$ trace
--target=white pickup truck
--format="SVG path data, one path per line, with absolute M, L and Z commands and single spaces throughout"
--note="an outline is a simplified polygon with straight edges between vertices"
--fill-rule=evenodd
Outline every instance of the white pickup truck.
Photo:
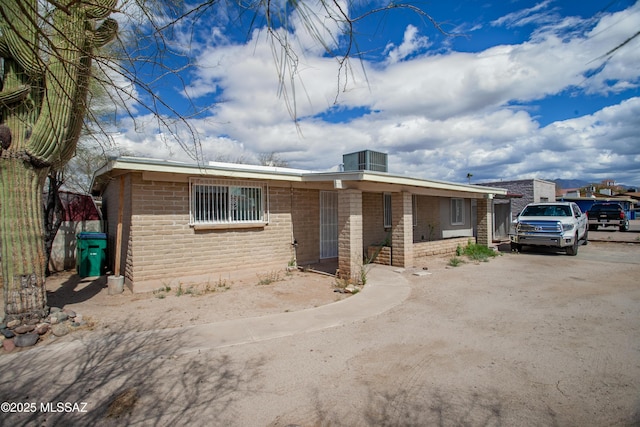
M 527 205 L 514 221 L 512 231 L 510 235 L 511 247 L 512 251 L 521 251 L 523 246 L 544 246 L 560 248 L 564 248 L 567 254 L 573 256 L 577 255 L 580 242 L 581 240 L 585 246 L 588 242 L 588 222 L 587 215 L 581 211 L 577 203 L 567 202 L 552 202 L 548 203 L 534 203 Z

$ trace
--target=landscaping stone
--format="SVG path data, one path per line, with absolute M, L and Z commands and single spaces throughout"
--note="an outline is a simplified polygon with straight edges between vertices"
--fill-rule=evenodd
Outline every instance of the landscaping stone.
M 49 331 L 49 324 L 45 323 L 40 323 L 42 324 L 37 325 L 34 331 L 36 333 L 40 335 L 43 335 Z
M 32 331 L 36 328 L 35 327 L 34 325 L 21 325 L 15 328 L 14 329 L 14 333 L 19 334 L 24 334 Z
M 7 328 L 0 330 L 0 333 L 6 338 L 12 338 L 15 336 L 14 332 Z
M 64 313 L 66 313 L 69 318 L 74 318 L 76 317 L 76 313 L 72 310 L 66 310 L 65 308 Z
M 0 330 L 3 329 L 7 328 L 7 325 L 4 323 L 0 322 Z
M 29 347 L 35 345 L 39 338 L 39 335 L 34 333 L 28 333 L 16 336 L 13 340 L 15 346 L 18 347 Z
M 62 322 L 68 319 L 69 317 L 67 313 L 63 312 L 57 312 L 56 314 L 55 312 L 55 317 L 57 317 L 58 322 Z
M 67 325 L 65 324 L 59 323 L 61 324 L 56 324 L 51 326 L 51 330 L 52 334 L 59 337 L 62 336 L 67 335 L 70 331 Z
M 7 327 L 9 328 L 13 328 L 19 326 L 21 323 L 21 321 L 17 319 L 10 321 L 7 323 Z
M 62 311 L 62 309 L 58 307 L 52 307 L 51 306 L 50 311 L 51 314 L 56 313 Z
M 14 350 L 15 348 L 15 344 L 14 344 L 12 339 L 5 339 L 2 343 L 2 345 L 4 349 L 6 352 L 10 352 Z

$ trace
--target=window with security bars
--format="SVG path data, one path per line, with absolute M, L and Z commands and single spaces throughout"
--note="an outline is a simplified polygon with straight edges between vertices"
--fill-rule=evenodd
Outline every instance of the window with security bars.
M 204 224 L 224 224 L 247 223 L 266 222 L 265 204 L 264 200 L 265 194 L 265 186 L 252 184 L 223 182 L 209 182 L 202 180 L 192 180 L 190 193 L 191 203 L 191 224 L 195 225 Z

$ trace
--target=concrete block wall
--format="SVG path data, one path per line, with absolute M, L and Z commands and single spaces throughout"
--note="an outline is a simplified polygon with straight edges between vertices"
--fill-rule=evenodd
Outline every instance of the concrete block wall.
M 523 179 L 525 180 L 504 181 L 484 183 L 482 185 L 508 189 L 510 193 L 517 194 L 521 194 L 523 198 L 513 198 L 511 211 L 514 217 L 523 210 L 525 206 L 530 203 L 535 203 L 543 201 L 555 202 L 555 184 L 554 182 L 537 179 Z
M 388 246 L 369 246 L 367 249 L 367 260 L 372 263 L 384 265 L 391 265 L 392 261 L 392 248 Z
M 319 190 L 307 189 L 293 189 L 292 193 L 293 235 L 298 244 L 296 251 L 298 265 L 312 264 L 318 262 L 320 255 L 320 199 Z
M 492 212 L 493 204 L 491 199 L 477 199 L 477 235 L 476 239 L 478 244 L 483 245 L 488 247 L 492 245 L 493 241 L 493 229 Z
M 364 247 L 381 244 L 387 239 L 391 240 L 390 229 L 385 229 L 384 224 L 384 210 L 383 193 L 362 192 L 362 199 L 363 225 L 363 239 Z
M 102 196 L 102 211 L 105 222 L 105 231 L 107 234 L 107 256 L 108 270 L 117 275 L 123 275 L 128 286 L 131 287 L 133 271 L 127 262 L 131 253 L 131 242 L 130 238 L 131 224 L 131 183 L 135 180 L 141 180 L 141 174 L 128 174 L 114 179 L 110 182 Z M 120 182 L 122 178 L 124 182 L 123 205 L 122 209 L 123 217 L 121 247 L 121 252 L 117 255 L 116 246 L 120 191 L 121 187 Z M 116 257 L 120 257 L 120 271 L 114 271 Z
M 406 192 L 392 193 L 392 210 L 393 214 L 392 219 L 392 266 L 405 267 L 413 265 L 413 230 L 412 207 L 412 197 L 410 193 Z
M 415 198 L 417 203 L 417 224 L 413 228 L 413 242 L 430 241 L 440 239 L 441 233 L 440 202 L 439 198 L 431 196 L 423 196 L 419 195 Z
M 192 278 L 199 280 L 217 280 L 223 275 L 230 277 L 241 270 L 262 268 L 266 271 L 286 267 L 292 256 L 291 234 L 292 224 L 290 212 L 292 196 L 290 187 L 269 187 L 269 223 L 263 227 L 254 228 L 197 230 L 189 225 L 189 182 L 144 181 L 138 174 L 131 181 L 131 217 L 130 236 L 124 245 L 127 249 L 126 278 L 136 292 L 152 290 L 176 280 L 188 281 Z M 111 224 L 114 216 L 111 197 L 109 197 L 109 220 Z M 110 230 L 116 229 L 110 224 Z
M 359 190 L 343 190 L 338 193 L 338 212 L 339 234 L 338 240 L 339 264 L 338 263 L 339 274 L 341 278 L 357 282 L 360 280 L 360 276 L 363 263 L 363 203 L 362 192 Z
M 455 255 L 458 246 L 465 247 L 468 243 L 470 239 L 469 237 L 461 237 L 428 242 L 418 242 L 413 245 L 414 261 L 418 262 L 426 257 L 441 255 Z

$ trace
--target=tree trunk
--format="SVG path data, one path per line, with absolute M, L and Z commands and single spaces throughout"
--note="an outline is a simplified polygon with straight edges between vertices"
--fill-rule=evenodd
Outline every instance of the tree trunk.
M 48 277 L 51 275 L 50 266 L 51 256 L 55 239 L 64 218 L 64 210 L 59 191 L 62 181 L 59 177 L 63 174 L 55 170 L 48 173 L 48 191 L 46 197 L 46 203 L 44 207 L 44 232 L 45 240 L 44 244 L 45 250 L 45 276 Z
M 42 198 L 44 182 L 48 169 L 36 169 L 21 158 L 9 156 L 4 152 L 0 159 L 0 229 L 3 237 L 1 242 L 2 270 L 4 289 L 5 312 L 7 320 L 20 319 L 24 321 L 43 318 L 47 315 L 45 279 L 44 269 L 45 258 L 43 241 L 43 211 Z

